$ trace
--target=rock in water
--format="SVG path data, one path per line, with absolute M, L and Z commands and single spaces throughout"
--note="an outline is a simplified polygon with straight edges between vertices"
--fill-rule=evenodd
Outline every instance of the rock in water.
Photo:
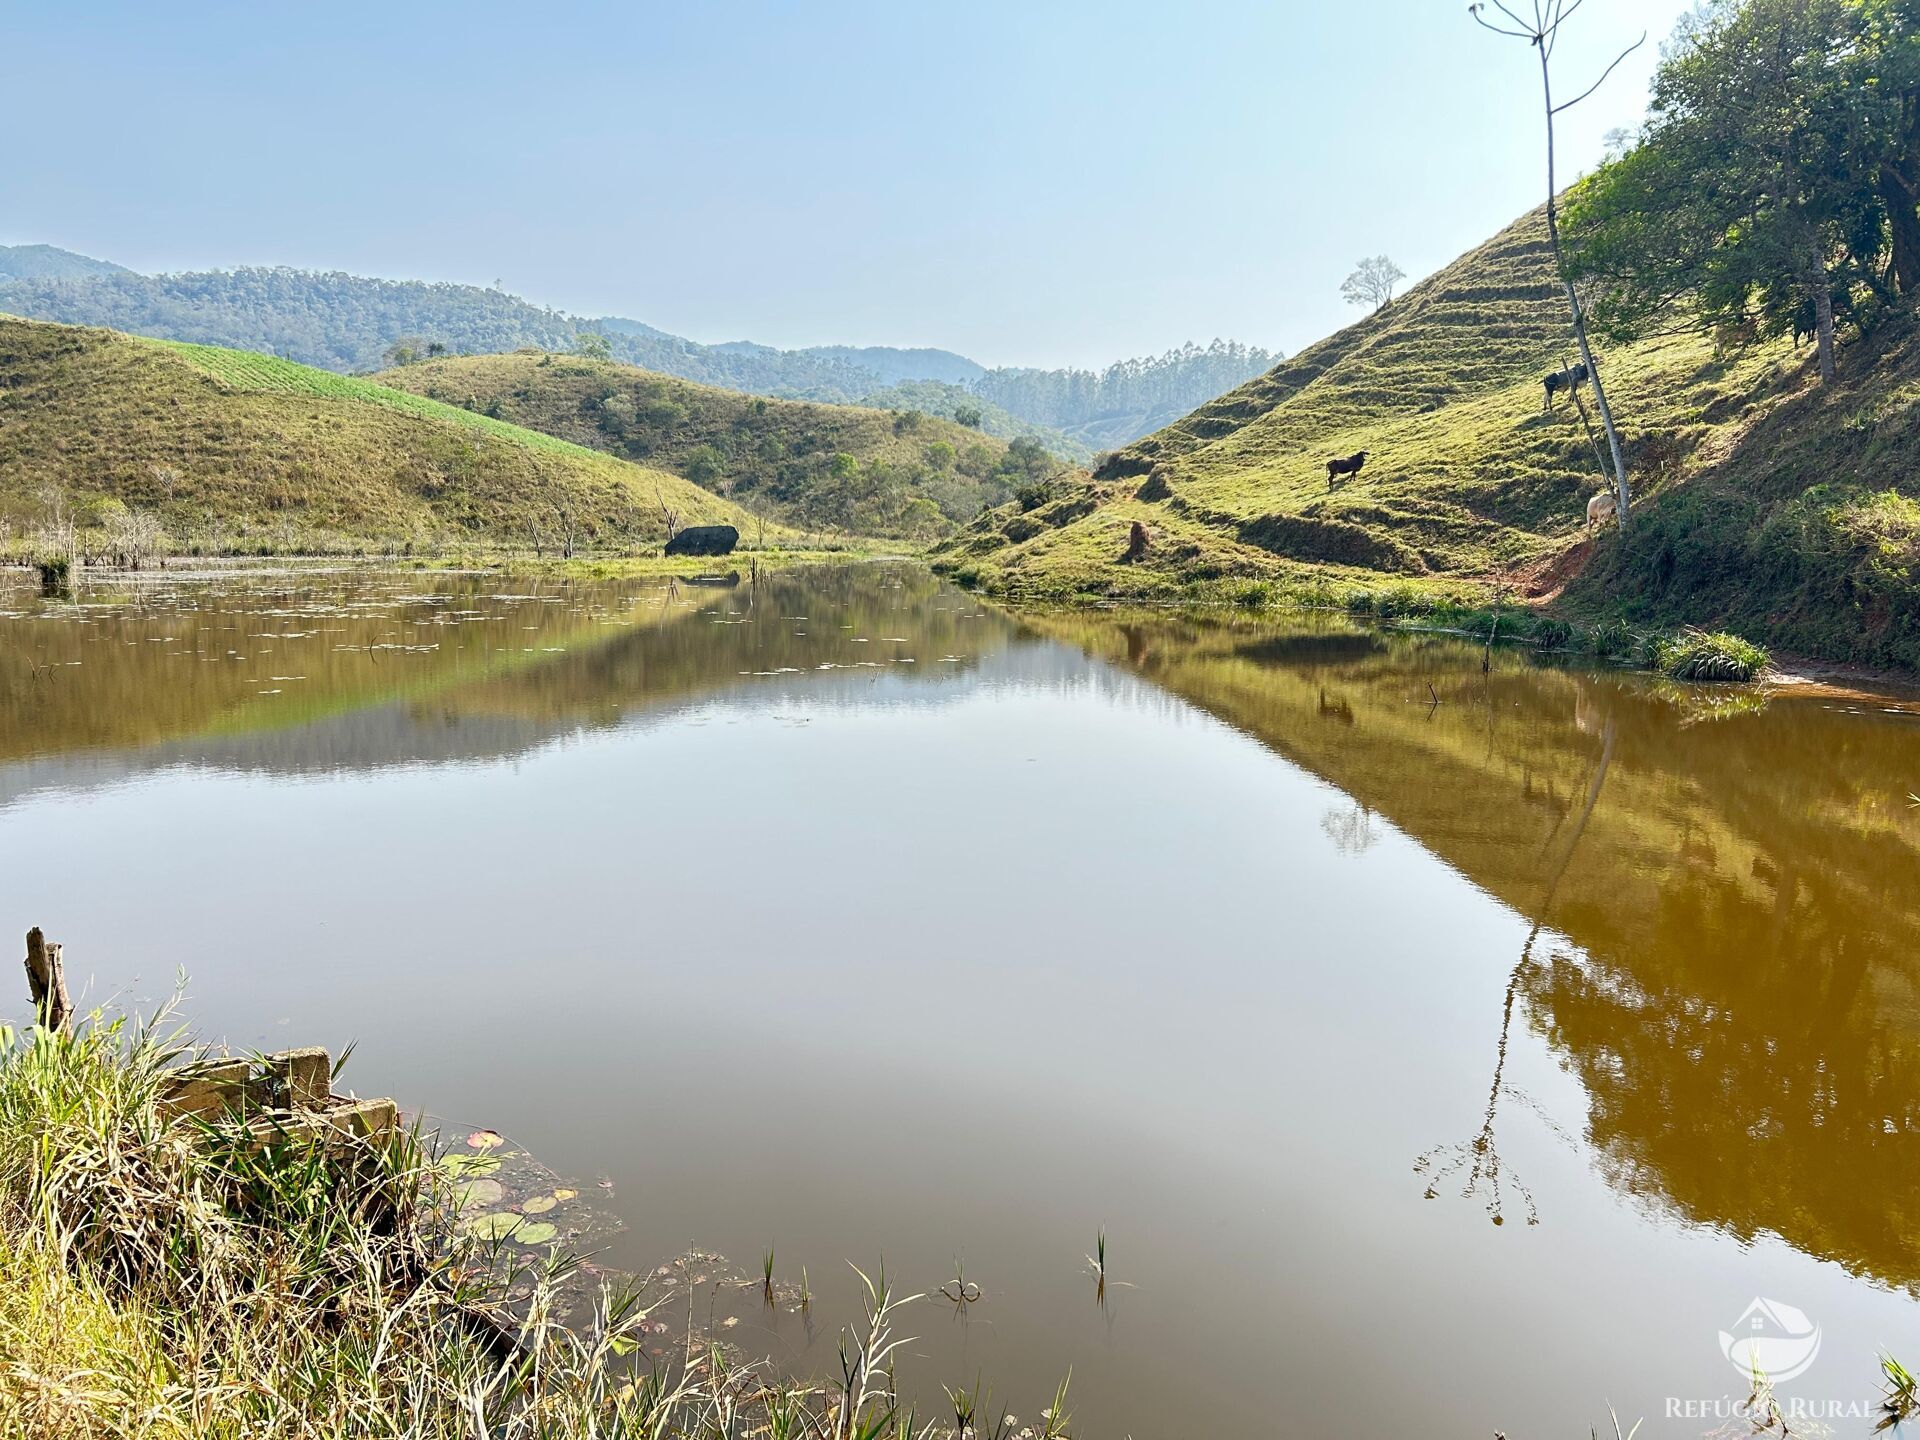
M 665 548 L 666 555 L 725 555 L 732 552 L 739 540 L 739 533 L 736 527 L 729 525 L 689 526 L 667 541 Z

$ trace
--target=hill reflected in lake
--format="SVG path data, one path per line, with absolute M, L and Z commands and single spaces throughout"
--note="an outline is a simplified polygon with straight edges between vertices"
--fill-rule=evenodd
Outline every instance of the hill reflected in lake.
M 1378 635 L 1334 622 L 1276 635 L 1268 625 L 1152 618 L 1039 617 L 1035 625 L 1211 711 L 1343 790 L 1352 809 L 1328 816 L 1334 842 L 1363 846 L 1369 829 L 1390 826 L 1413 838 L 1537 927 L 1512 975 L 1523 1013 L 1578 1075 L 1589 1097 L 1587 1137 L 1612 1184 L 1745 1240 L 1773 1231 L 1804 1251 L 1910 1292 L 1920 1285 L 1920 831 L 1908 799 L 1920 750 L 1920 706 L 1871 706 L 1662 685 L 1638 676 L 1545 669 L 1507 651 L 1483 677 L 1478 647 L 1446 637 Z M 1479 1141 L 1478 1117 L 1463 1116 L 1462 1130 Z M 1515 1103 L 1495 1085 L 1496 1109 Z
M 326 576 L 310 586 L 240 580 L 163 585 L 42 606 L 16 595 L 0 663 L 0 700 L 17 719 L 0 737 L 0 805 L 45 786 L 91 785 L 174 765 L 286 775 L 506 760 L 589 730 L 646 723 L 712 703 L 777 706 L 803 692 L 809 704 L 855 706 L 942 703 L 960 683 L 1052 684 L 1086 668 L 918 570 L 873 568 L 706 582 L 513 583 L 478 577 Z
M 1497 652 L 1310 615 L 1006 612 L 905 566 L 844 566 L 702 584 L 351 573 L 158 580 L 46 605 L 16 585 L 0 593 L 0 863 L 15 925 L 47 924 L 87 994 L 157 997 L 185 970 L 194 1024 L 241 1047 L 356 1040 L 355 1084 L 513 1135 L 565 1173 L 606 1177 L 624 1224 L 607 1263 L 644 1271 L 690 1243 L 810 1269 L 828 1314 L 845 1261 L 883 1252 L 905 1287 L 934 1294 L 959 1262 L 985 1291 L 975 1319 L 915 1316 L 920 1377 L 982 1373 L 1030 1410 L 1071 1370 L 1085 1434 L 1268 1433 L 1276 1385 L 1302 1433 L 1392 1433 L 1418 1412 L 1448 1432 L 1578 1433 L 1608 1400 L 1635 1414 L 1738 1383 L 1714 1340 L 1756 1294 L 1779 1296 L 1823 1325 L 1822 1386 L 1872 1395 L 1877 1349 L 1920 1315 L 1920 811 L 1908 807 L 1920 724 L 1909 705 L 1677 686 Z M 769 1316 L 752 1343 L 800 1370 L 834 1364 L 820 1333 Z M 1117 1281 L 1099 1306 L 1081 1260 L 1107 1229 Z

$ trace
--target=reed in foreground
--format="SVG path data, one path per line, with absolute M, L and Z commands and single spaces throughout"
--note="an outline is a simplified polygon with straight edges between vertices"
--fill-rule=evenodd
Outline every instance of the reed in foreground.
M 531 1300 L 506 1319 L 496 1248 L 435 1226 L 446 1178 L 415 1135 L 362 1146 L 341 1185 L 341 1159 L 294 1143 L 261 1147 L 170 1111 L 158 1102 L 168 1069 L 185 1053 L 164 1012 L 148 1023 L 90 1017 L 70 1034 L 0 1030 L 0 1433 L 51 1437 L 248 1437 L 500 1437 L 685 1437 L 714 1440 L 765 1433 L 811 1440 L 927 1440 L 939 1431 L 902 1413 L 892 1375 L 894 1297 L 879 1278 L 869 1288 L 866 1321 L 843 1343 L 844 1385 L 798 1385 L 695 1337 L 649 1364 L 641 1341 L 650 1307 L 643 1291 L 608 1287 L 563 1325 L 557 1296 L 571 1266 L 557 1255 L 538 1268 Z

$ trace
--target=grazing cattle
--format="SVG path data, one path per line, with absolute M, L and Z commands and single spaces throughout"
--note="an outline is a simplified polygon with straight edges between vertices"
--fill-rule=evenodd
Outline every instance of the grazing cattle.
M 1346 475 L 1358 475 L 1370 453 L 1364 450 L 1345 457 L 1326 460 L 1327 479 L 1329 492 L 1333 488 L 1336 477 Z
M 1617 517 L 1617 498 L 1611 491 L 1603 491 L 1592 496 L 1587 504 L 1586 510 L 1588 535 L 1591 539 L 1596 526 L 1608 519 Z
M 708 556 L 730 554 L 738 543 L 740 532 L 732 525 L 688 526 L 669 539 L 665 547 L 665 555 L 685 555 Z
M 1817 338 L 1817 314 L 1813 300 L 1808 300 L 1798 308 L 1792 321 L 1793 343 L 1797 350 L 1801 345 Z
M 1550 410 L 1556 393 L 1565 388 L 1571 396 L 1577 387 L 1587 382 L 1590 377 L 1589 369 L 1583 361 L 1566 369 L 1548 374 L 1543 378 L 1545 398 L 1542 410 Z

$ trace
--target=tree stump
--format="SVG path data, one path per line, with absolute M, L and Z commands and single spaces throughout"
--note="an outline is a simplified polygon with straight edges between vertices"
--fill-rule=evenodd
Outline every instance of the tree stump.
M 61 944 L 46 941 L 41 929 L 35 926 L 26 935 L 27 953 L 25 962 L 31 998 L 37 1021 L 42 1027 L 55 1032 L 70 1031 L 72 1005 L 63 970 Z
M 1129 562 L 1137 562 L 1145 556 L 1150 542 L 1148 529 L 1140 522 L 1136 520 L 1131 523 L 1127 548 L 1124 559 Z

